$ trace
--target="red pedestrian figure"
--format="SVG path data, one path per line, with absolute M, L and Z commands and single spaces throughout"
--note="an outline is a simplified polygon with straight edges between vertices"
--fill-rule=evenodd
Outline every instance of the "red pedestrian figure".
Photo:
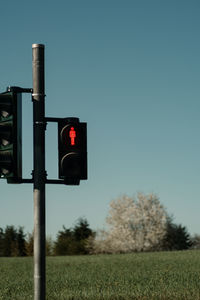
M 69 136 L 71 140 L 71 145 L 75 145 L 76 131 L 75 132 L 74 127 L 71 127 L 69 132 Z

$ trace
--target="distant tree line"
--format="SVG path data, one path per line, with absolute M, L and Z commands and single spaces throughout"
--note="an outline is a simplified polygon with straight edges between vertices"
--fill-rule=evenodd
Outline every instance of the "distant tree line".
M 89 224 L 86 219 L 79 219 L 77 224 L 72 229 L 68 229 L 63 226 L 63 230 L 62 230 L 58 232 L 56 240 L 54 244 L 54 254 L 57 255 L 70 255 L 85 254 L 89 254 L 88 243 L 88 239 L 90 238 L 94 238 L 95 236 L 95 232 L 94 232 L 90 229 Z
M 88 223 L 86 219 L 80 218 L 76 223 L 74 227 L 68 229 L 63 226 L 63 229 L 59 231 L 54 242 L 51 237 L 47 237 L 46 242 L 46 255 L 69 255 L 88 254 L 89 252 L 87 245 L 87 241 L 89 237 L 94 237 L 95 233 L 91 230 Z M 4 229 L 0 228 L 0 256 L 10 257 L 15 256 L 33 256 L 33 234 L 25 234 L 23 227 L 16 228 L 12 225 L 7 227 Z
M 6 257 L 15 256 L 25 256 L 27 255 L 26 250 L 26 244 L 25 235 L 22 227 L 20 227 L 17 229 L 13 226 L 7 226 L 4 231 L 1 227 L 0 230 L 0 256 L 8 256 Z
M 55 241 L 49 236 L 46 240 L 46 255 L 80 255 L 104 253 L 125 253 L 147 251 L 165 251 L 195 249 L 200 249 L 200 235 L 191 236 L 188 232 L 186 227 L 179 224 L 175 224 L 172 217 L 170 217 L 155 194 L 146 195 L 139 193 L 136 198 L 130 197 L 125 195 L 115 200 L 110 203 L 110 210 L 107 219 L 108 229 L 95 232 L 90 228 L 88 221 L 84 218 L 80 218 L 71 229 L 64 227 L 58 232 Z M 23 227 L 16 228 L 11 225 L 4 229 L 0 228 L 0 256 L 33 256 L 33 234 L 25 234 Z

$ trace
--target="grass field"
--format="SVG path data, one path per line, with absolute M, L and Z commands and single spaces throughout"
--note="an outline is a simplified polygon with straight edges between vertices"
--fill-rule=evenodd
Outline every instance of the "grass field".
M 187 299 L 196 300 L 200 299 L 200 251 L 184 251 L 180 252 L 140 253 L 136 254 L 116 255 L 81 256 L 55 257 L 47 257 L 47 299 L 50 300 L 60 300 L 69 299 L 73 300 L 86 299 L 96 300 L 101 299 L 117 300 L 146 299 L 146 300 L 167 299 L 173 300 L 178 299 L 182 300 Z M 33 258 L 0 258 L 0 300 L 24 300 L 33 299 Z

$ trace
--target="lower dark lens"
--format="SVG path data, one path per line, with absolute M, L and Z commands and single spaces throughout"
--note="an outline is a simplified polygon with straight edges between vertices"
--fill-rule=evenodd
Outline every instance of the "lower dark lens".
M 69 153 L 69 154 L 65 156 L 62 160 L 61 164 L 62 170 L 63 175 L 69 177 L 79 177 L 81 176 L 81 172 L 80 157 L 78 154 L 74 153 Z

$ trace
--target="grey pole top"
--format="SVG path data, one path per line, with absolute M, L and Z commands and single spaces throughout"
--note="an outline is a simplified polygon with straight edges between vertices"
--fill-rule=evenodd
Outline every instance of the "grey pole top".
M 32 44 L 32 48 L 45 48 L 45 45 L 43 44 Z

